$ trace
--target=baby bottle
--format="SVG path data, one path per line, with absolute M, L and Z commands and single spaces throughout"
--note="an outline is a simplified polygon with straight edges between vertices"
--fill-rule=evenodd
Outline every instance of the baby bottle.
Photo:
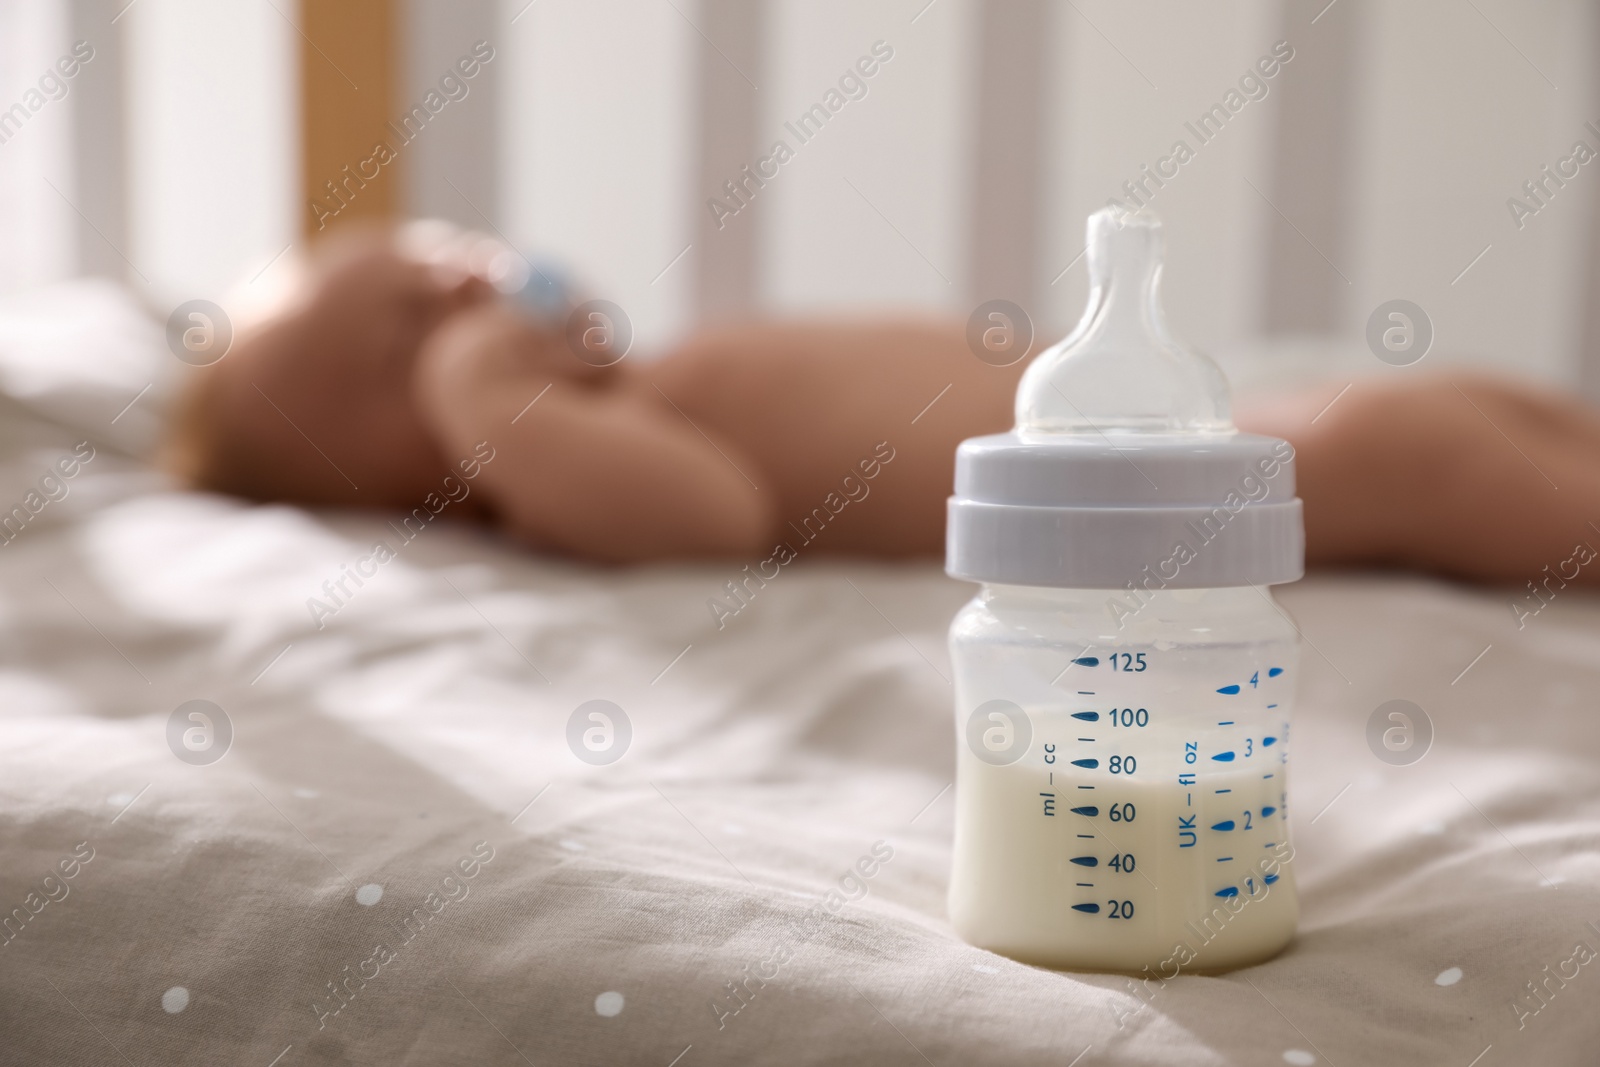
M 948 512 L 947 571 L 983 586 L 950 627 L 958 742 L 955 839 L 949 906 L 954 927 L 967 942 L 1019 960 L 1060 968 L 1174 974 L 1230 968 L 1269 958 L 1291 940 L 1298 914 L 1286 811 L 1287 746 L 1297 667 L 1297 631 L 1266 588 L 1303 574 L 1303 527 L 1289 443 L 1234 430 L 1226 381 L 1217 365 L 1173 338 L 1160 306 L 1161 227 L 1153 216 L 1104 210 L 1088 219 L 1089 305 L 1073 334 L 1035 359 L 1017 388 L 1015 431 L 962 442 Z

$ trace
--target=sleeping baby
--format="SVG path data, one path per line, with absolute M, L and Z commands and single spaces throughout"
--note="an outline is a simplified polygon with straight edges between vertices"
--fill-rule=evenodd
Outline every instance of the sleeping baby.
M 293 295 L 248 326 L 220 363 L 193 371 L 172 426 L 168 463 L 189 485 L 258 499 L 411 511 L 471 462 L 474 490 L 450 510 L 492 523 L 537 550 L 610 563 L 713 557 L 766 558 L 780 543 L 815 545 L 809 551 L 881 557 L 931 556 L 941 553 L 956 445 L 967 437 L 1010 429 L 1020 364 L 998 368 L 973 357 L 962 323 L 919 315 L 840 321 L 755 321 L 703 329 L 650 361 L 609 351 L 603 320 L 570 336 L 565 313 L 536 313 L 497 290 L 487 237 L 414 228 L 330 238 L 307 265 Z M 1580 404 L 1534 388 L 1481 377 L 1396 376 L 1357 384 L 1325 411 L 1331 390 L 1246 403 L 1234 418 L 1241 429 L 1287 438 L 1295 448 L 1310 564 L 1406 565 L 1470 579 L 1538 583 L 1579 544 L 1600 543 L 1600 418 Z

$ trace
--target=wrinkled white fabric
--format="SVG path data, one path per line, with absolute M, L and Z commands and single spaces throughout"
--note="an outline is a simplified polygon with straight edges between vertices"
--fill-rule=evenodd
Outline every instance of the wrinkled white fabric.
M 961 944 L 944 919 L 954 738 L 944 627 L 971 591 L 926 566 L 792 565 L 719 630 L 707 605 L 736 567 L 599 570 L 529 556 L 484 532 L 440 521 L 404 546 L 382 517 L 315 513 L 177 492 L 110 444 L 0 552 L 0 970 L 0 1060 L 27 1064 L 622 1063 L 1248 1064 L 1577 1063 L 1592 1059 L 1600 976 L 1575 948 L 1600 949 L 1599 605 L 1569 589 L 1519 630 L 1506 593 L 1403 577 L 1316 576 L 1280 594 L 1306 635 L 1289 789 L 1303 911 L 1299 937 L 1278 959 L 1232 974 L 1144 986 L 1119 976 L 1056 973 L 1016 964 Z M 7 506 L 111 411 L 40 412 L 26 397 L 7 402 L 0 482 Z M 1387 767 L 1366 748 L 1367 717 L 1393 697 L 1416 701 L 1434 723 L 1433 749 L 1414 766 Z M 580 762 L 566 740 L 573 709 L 596 698 L 615 702 L 632 723 L 629 751 L 606 767 Z M 213 701 L 232 723 L 232 748 L 215 764 L 189 765 L 168 748 L 168 718 L 181 703 Z M 306 604 L 379 540 L 397 552 L 320 623 Z M 857 896 L 828 912 L 830 889 Z

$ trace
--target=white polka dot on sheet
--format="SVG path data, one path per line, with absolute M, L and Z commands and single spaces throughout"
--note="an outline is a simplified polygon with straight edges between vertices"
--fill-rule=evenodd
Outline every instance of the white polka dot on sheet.
M 1435 979 L 1435 983 L 1442 987 L 1447 986 L 1451 986 L 1459 982 L 1463 976 L 1463 970 L 1459 967 L 1451 967 L 1439 973 Z
M 1297 1049 L 1287 1049 L 1282 1055 L 1283 1062 L 1299 1067 L 1310 1067 L 1316 1063 L 1316 1056 L 1308 1051 Z
M 622 993 L 614 991 L 607 991 L 598 995 L 595 1000 L 595 1012 L 604 1017 L 613 1017 L 621 1013 L 624 1007 L 625 999 Z
M 163 1009 L 170 1014 L 176 1014 L 182 1012 L 188 1006 L 190 999 L 189 991 L 184 987 L 175 985 L 164 992 L 161 999 Z
M 366 906 L 376 905 L 382 898 L 384 890 L 381 885 L 374 883 L 369 883 L 358 888 L 355 895 L 357 903 Z

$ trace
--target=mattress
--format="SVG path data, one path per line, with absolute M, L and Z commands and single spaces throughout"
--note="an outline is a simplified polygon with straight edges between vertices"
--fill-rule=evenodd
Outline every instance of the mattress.
M 29 514 L 0 547 L 0 1061 L 23 1064 L 744 1064 L 1488 1064 L 1594 1062 L 1600 938 L 1600 605 L 1571 589 L 1519 619 L 1516 591 L 1469 589 L 1411 576 L 1317 574 L 1278 593 L 1304 634 L 1290 800 L 1302 910 L 1298 937 L 1275 960 L 1227 974 L 1158 981 L 1031 968 L 963 944 L 945 919 L 955 735 L 944 628 L 972 591 L 928 566 L 797 561 L 732 616 L 707 606 L 739 571 L 732 564 L 600 570 L 533 555 L 446 515 L 410 530 L 388 516 L 267 507 L 177 490 L 152 469 L 149 448 L 178 367 L 153 324 L 109 286 L 77 285 L 0 307 L 0 503 Z M 1410 700 L 1432 724 L 1426 755 L 1404 766 L 1383 762 L 1367 741 L 1372 713 L 1391 700 Z

